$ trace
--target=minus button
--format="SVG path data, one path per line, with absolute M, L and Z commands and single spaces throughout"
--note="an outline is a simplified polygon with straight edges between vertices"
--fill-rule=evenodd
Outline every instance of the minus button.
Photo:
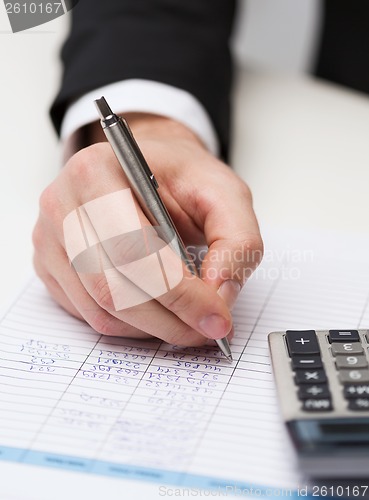
M 293 357 L 292 355 L 292 369 L 307 368 L 320 368 L 323 366 L 322 363 L 320 356 L 298 356 L 294 355 Z

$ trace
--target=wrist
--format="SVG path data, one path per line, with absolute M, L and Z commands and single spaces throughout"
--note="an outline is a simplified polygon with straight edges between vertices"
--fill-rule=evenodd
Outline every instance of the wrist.
M 161 140 L 176 139 L 188 141 L 195 143 L 205 149 L 206 147 L 199 137 L 189 128 L 176 120 L 159 115 L 147 113 L 125 113 L 124 117 L 127 121 L 137 141 L 149 139 Z M 89 144 L 106 141 L 105 135 L 101 127 L 99 122 L 95 122 L 87 126 L 87 134 Z

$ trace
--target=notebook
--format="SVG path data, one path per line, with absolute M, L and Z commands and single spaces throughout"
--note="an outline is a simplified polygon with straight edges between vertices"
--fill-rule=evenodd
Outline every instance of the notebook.
M 86 324 L 70 316 L 53 301 L 38 278 L 32 277 L 3 316 L 0 323 L 0 473 L 6 498 L 66 498 L 60 478 L 69 476 L 84 488 L 68 498 L 95 498 L 92 478 L 99 478 L 98 485 L 124 492 L 126 485 L 135 485 L 133 499 L 147 498 L 147 484 L 160 498 L 179 488 L 236 494 L 238 490 L 260 489 L 259 497 L 278 498 L 283 488 L 293 495 L 307 482 L 297 467 L 296 459 L 280 416 L 267 345 L 267 334 L 272 330 L 369 327 L 369 236 L 290 231 L 268 231 L 265 241 L 265 256 L 262 264 L 244 288 L 233 314 L 236 333 L 231 345 L 235 362 L 229 365 L 213 342 L 202 348 L 180 348 L 155 339 L 142 341 L 99 335 Z M 46 491 L 38 481 L 39 492 L 35 492 L 26 481 L 18 481 L 20 470 L 25 478 L 42 474 Z

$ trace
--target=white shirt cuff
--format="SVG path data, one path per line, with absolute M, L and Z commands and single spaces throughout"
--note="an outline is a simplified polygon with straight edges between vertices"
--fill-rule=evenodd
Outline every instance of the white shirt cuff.
M 186 91 L 163 83 L 147 80 L 129 79 L 104 86 L 85 94 L 70 105 L 64 117 L 61 128 L 61 139 L 65 140 L 81 127 L 97 120 L 98 116 L 93 100 L 104 96 L 115 113 L 140 112 L 152 113 L 168 117 L 182 123 L 198 135 L 210 152 L 215 155 L 219 155 L 219 143 L 215 130 L 206 110 L 196 98 Z

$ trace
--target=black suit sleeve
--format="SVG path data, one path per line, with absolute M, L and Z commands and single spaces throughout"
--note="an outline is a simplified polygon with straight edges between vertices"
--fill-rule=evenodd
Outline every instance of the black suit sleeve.
M 369 0 L 324 0 L 324 28 L 321 39 L 319 55 L 316 68 L 316 76 L 369 94 Z
M 62 58 L 64 69 L 61 88 L 51 108 L 51 117 L 58 133 L 67 105 L 74 99 L 93 89 L 118 81 L 133 78 L 147 79 L 162 82 L 188 91 L 200 101 L 208 112 L 218 134 L 223 155 L 228 151 L 230 107 L 229 99 L 232 76 L 232 62 L 228 44 L 235 10 L 235 0 L 80 0 L 72 11 L 72 23 L 70 35 L 62 49 Z

